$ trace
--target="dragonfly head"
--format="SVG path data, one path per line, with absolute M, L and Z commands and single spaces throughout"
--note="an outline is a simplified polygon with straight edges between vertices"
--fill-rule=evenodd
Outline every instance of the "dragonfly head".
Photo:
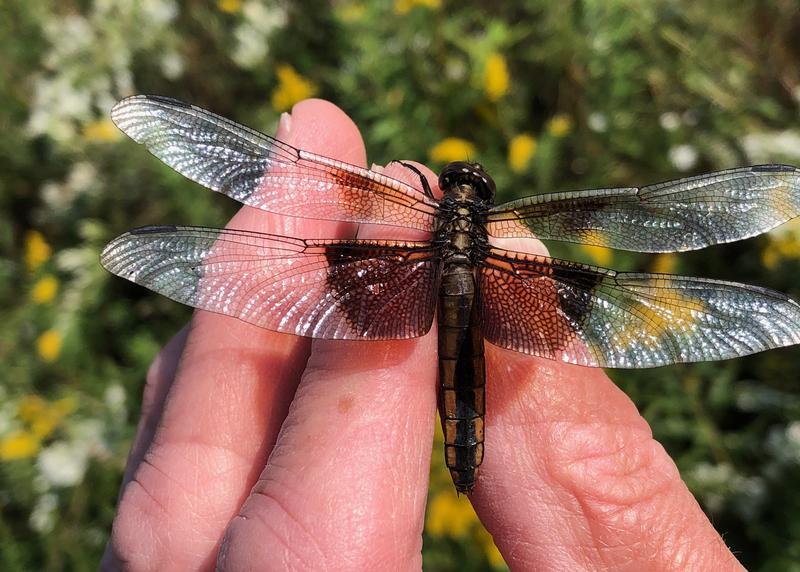
M 479 163 L 475 163 L 459 161 L 457 162 L 452 162 L 445 166 L 439 177 L 439 186 L 442 190 L 460 185 L 469 185 L 473 187 L 481 200 L 492 201 L 496 191 L 496 187 L 492 178 L 487 174 Z

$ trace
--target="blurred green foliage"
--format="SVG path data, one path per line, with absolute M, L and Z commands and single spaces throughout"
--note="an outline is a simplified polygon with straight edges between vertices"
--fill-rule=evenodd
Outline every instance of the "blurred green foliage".
M 272 131 L 284 106 L 313 92 L 342 106 L 362 129 L 371 160 L 382 164 L 399 157 L 438 164 L 467 147 L 494 175 L 503 200 L 551 190 L 633 185 L 760 161 L 800 164 L 800 14 L 792 0 L 718 0 L 702 3 L 677 0 L 527 0 L 511 3 L 416 1 L 357 2 L 221 0 L 215 3 L 89 0 L 56 4 L 39 0 L 6 0 L 0 15 L 0 467 L 0 570 L 94 569 L 110 529 L 118 487 L 136 421 L 146 369 L 157 351 L 190 315 L 189 310 L 104 273 L 97 261 L 103 243 L 130 227 L 151 223 L 223 224 L 236 206 L 180 177 L 118 134 L 107 116 L 117 99 L 133 93 L 158 93 L 189 101 L 264 131 Z M 727 362 L 610 373 L 643 412 L 719 531 L 748 569 L 800 570 L 800 349 L 785 349 Z M 765 236 L 678 257 L 655 257 L 553 244 L 554 254 L 626 269 L 661 269 L 765 285 L 800 298 L 800 229 L 790 224 Z M 423 557 L 428 570 L 477 570 L 503 566 L 469 510 L 442 499 L 448 486 L 435 451 L 431 507 Z M 447 518 L 464 519 L 460 526 L 443 525 Z

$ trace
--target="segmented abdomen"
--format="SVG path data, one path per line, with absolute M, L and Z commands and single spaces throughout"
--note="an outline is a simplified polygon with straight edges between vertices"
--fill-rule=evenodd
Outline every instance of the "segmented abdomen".
M 476 285 L 472 266 L 462 263 L 446 263 L 443 274 L 439 299 L 438 323 L 439 327 L 439 363 L 440 377 L 439 408 L 444 434 L 446 463 L 457 490 L 462 493 L 469 493 L 474 486 L 483 457 L 485 398 L 485 372 L 483 338 L 479 323 L 476 301 Z

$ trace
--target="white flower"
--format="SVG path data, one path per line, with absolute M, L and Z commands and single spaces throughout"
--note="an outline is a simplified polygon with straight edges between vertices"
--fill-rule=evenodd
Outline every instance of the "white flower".
M 464 60 L 458 57 L 449 57 L 445 63 L 444 72 L 446 78 L 452 81 L 465 81 L 466 75 L 467 77 L 468 68 Z
M 80 194 L 88 194 L 97 190 L 98 173 L 94 165 L 87 161 L 79 161 L 73 165 L 64 183 L 58 183 L 50 181 L 43 184 L 40 192 L 44 201 L 51 209 L 60 210 L 67 208 Z
M 234 62 L 241 67 L 246 68 L 251 68 L 257 66 L 266 56 L 268 52 L 267 40 L 263 33 L 252 26 L 245 23 L 238 27 L 235 31 L 235 35 L 237 42 L 236 48 L 231 56 Z
M 34 506 L 29 518 L 30 527 L 40 533 L 49 533 L 53 529 L 55 522 L 55 515 L 58 504 L 58 500 L 56 495 L 52 493 L 47 493 L 40 496 Z
M 692 475 L 699 484 L 716 488 L 724 485 L 728 483 L 734 475 L 733 469 L 728 463 L 712 464 L 703 462 L 698 464 L 692 472 Z
M 44 24 L 44 32 L 52 46 L 45 59 L 45 63 L 50 69 L 57 70 L 57 66 L 64 62 L 68 58 L 78 56 L 96 40 L 93 27 L 87 19 L 80 15 L 72 14 L 66 16 L 47 20 Z
M 174 80 L 180 77 L 184 71 L 184 63 L 182 57 L 176 52 L 172 51 L 162 55 L 160 63 L 162 71 L 167 78 Z
M 42 28 L 49 47 L 42 59 L 46 71 L 34 76 L 28 130 L 32 136 L 45 135 L 64 146 L 79 146 L 82 140 L 76 136 L 81 125 L 96 118 L 97 110 L 107 111 L 119 97 L 135 92 L 130 67 L 134 55 L 145 50 L 156 53 L 164 75 L 171 79 L 179 77 L 183 69 L 182 62 L 175 52 L 176 36 L 171 24 L 180 12 L 176 0 L 148 0 L 117 2 L 110 0 L 95 0 L 87 3 L 85 15 L 75 13 L 45 17 Z M 54 188 L 49 188 L 50 197 L 54 196 Z
M 231 57 L 240 67 L 251 68 L 261 63 L 268 53 L 269 49 L 269 36 L 277 29 L 285 25 L 288 18 L 286 10 L 275 6 L 269 8 L 261 2 L 250 1 L 244 3 L 242 7 L 243 21 L 236 29 L 234 33 L 237 41 L 237 45 Z
M 142 13 L 150 22 L 156 26 L 162 26 L 171 22 L 177 16 L 178 12 L 177 6 L 174 2 L 167 0 L 141 0 L 138 5 Z
M 669 159 L 673 166 L 680 171 L 687 171 L 694 167 L 698 159 L 698 152 L 694 146 L 687 144 L 681 144 L 671 148 L 668 153 Z
M 267 7 L 262 1 L 248 1 L 243 4 L 242 8 L 242 12 L 246 20 L 256 28 L 267 34 L 285 25 L 288 19 L 287 12 L 283 8 L 276 6 Z
M 85 419 L 72 424 L 69 428 L 70 435 L 75 446 L 85 449 L 90 456 L 95 457 L 106 457 L 109 452 L 105 440 L 105 426 L 102 420 L 96 419 Z
M 58 142 L 64 142 L 74 138 L 76 131 L 75 120 L 88 120 L 92 115 L 92 102 L 91 93 L 87 90 L 76 88 L 70 79 L 62 75 L 58 75 L 51 78 L 42 76 L 35 78 L 33 86 L 33 99 L 27 127 L 29 133 L 34 136 L 46 134 Z
M 122 385 L 118 383 L 113 383 L 107 387 L 104 394 L 104 399 L 109 408 L 113 411 L 118 411 L 124 409 L 126 402 L 126 392 Z
M 672 112 L 666 112 L 660 115 L 659 122 L 662 128 L 668 131 L 673 131 L 680 127 L 681 121 L 679 114 L 671 111 Z
M 88 450 L 83 443 L 59 441 L 51 445 L 40 452 L 37 461 L 38 470 L 44 478 L 54 487 L 67 487 L 79 484 L 83 479 L 88 463 Z
M 74 197 L 69 194 L 66 186 L 52 181 L 48 181 L 41 186 L 40 193 L 45 203 L 53 210 L 62 210 L 70 205 Z
M 780 427 L 775 427 L 771 429 L 766 439 L 766 447 L 772 454 L 780 464 L 800 464 L 800 422 L 792 422 L 784 429 Z
M 597 132 L 605 132 L 608 128 L 608 121 L 607 117 L 604 113 L 598 112 L 593 112 L 588 116 L 587 123 L 591 130 Z
M 73 165 L 67 178 L 66 184 L 77 193 L 83 193 L 91 191 L 96 187 L 98 176 L 97 171 L 93 164 L 87 161 L 79 161 Z
M 800 160 L 800 132 L 791 130 L 753 133 L 743 136 L 741 143 L 746 153 L 751 161 L 759 163 L 776 161 L 776 157 L 784 157 L 790 160 Z

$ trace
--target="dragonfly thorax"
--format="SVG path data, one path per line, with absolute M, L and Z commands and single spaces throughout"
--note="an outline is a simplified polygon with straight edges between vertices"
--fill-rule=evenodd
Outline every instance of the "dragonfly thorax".
M 485 220 L 488 207 L 487 203 L 476 196 L 476 190 L 469 184 L 464 184 L 446 189 L 442 189 L 445 194 L 440 203 L 437 213 L 437 228 L 435 234 L 435 241 L 443 245 L 443 253 L 445 260 L 459 260 L 465 263 L 473 263 L 481 256 L 488 244 Z

